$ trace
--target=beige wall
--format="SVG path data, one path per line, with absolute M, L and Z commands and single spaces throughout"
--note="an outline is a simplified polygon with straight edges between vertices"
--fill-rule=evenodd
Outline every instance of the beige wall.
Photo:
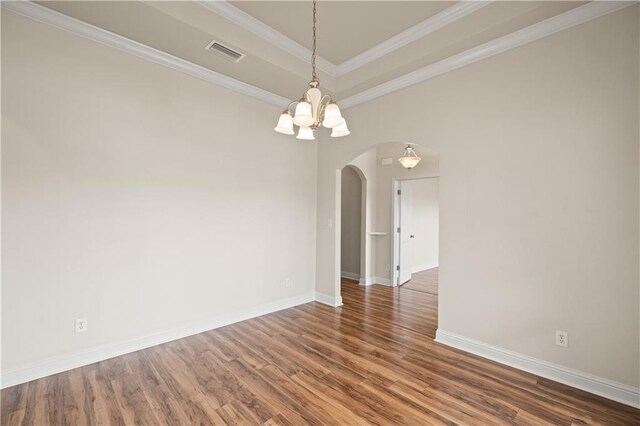
M 429 179 L 419 179 L 403 182 L 403 189 L 406 184 L 412 192 L 412 228 L 411 232 L 414 236 L 411 262 L 412 266 L 412 271 L 416 272 L 437 267 L 439 263 L 439 187 L 438 178 L 431 178 Z
M 330 293 L 337 287 L 333 277 L 336 240 L 324 223 L 337 215 L 335 171 L 362 152 L 379 143 L 402 140 L 428 145 L 440 155 L 440 328 L 476 340 L 632 386 L 640 385 L 639 186 L 639 59 L 638 6 L 634 6 L 345 111 L 352 133 L 344 142 L 319 141 L 317 264 L 323 271 L 317 274 L 317 290 Z M 553 343 L 555 329 L 569 331 L 570 348 L 560 348 Z
M 362 182 L 360 177 L 354 168 L 347 166 L 342 170 L 341 215 L 341 272 L 347 277 L 360 277 L 361 247 L 361 219 L 362 211 L 361 207 L 362 193 Z
M 314 292 L 316 205 L 316 146 L 271 131 L 280 109 L 237 94 L 102 45 L 8 12 L 2 12 L 2 258 L 2 372 L 35 361 L 135 338 L 207 318 Z M 89 332 L 74 335 L 74 318 L 88 317 Z

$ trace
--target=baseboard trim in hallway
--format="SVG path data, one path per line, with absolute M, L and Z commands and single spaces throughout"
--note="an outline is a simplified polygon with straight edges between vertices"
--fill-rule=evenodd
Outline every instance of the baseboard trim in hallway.
M 392 286 L 391 281 L 389 278 L 374 277 L 371 277 L 366 279 L 360 279 L 359 284 L 364 286 L 368 286 L 376 284 L 388 286 Z
M 561 383 L 640 409 L 640 388 L 635 388 L 631 386 L 575 370 L 491 345 L 443 330 L 439 329 L 436 332 L 436 342 L 527 372 Z
M 5 388 L 62 372 L 154 346 L 253 318 L 311 302 L 316 300 L 316 293 L 308 293 L 246 309 L 214 316 L 210 318 L 196 321 L 134 339 L 112 344 L 103 345 L 26 364 L 2 372 L 0 379 L 0 388 Z
M 360 274 L 356 273 L 349 272 L 345 271 L 341 271 L 341 276 L 342 278 L 346 278 L 358 281 L 360 280 Z

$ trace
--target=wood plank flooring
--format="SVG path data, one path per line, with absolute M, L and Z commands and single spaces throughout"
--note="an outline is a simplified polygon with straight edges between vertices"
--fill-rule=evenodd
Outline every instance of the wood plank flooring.
M 433 268 L 413 274 L 411 280 L 402 285 L 402 289 L 428 293 L 437 296 L 438 294 L 438 281 L 439 277 L 438 268 Z
M 398 289 L 376 285 L 366 288 L 348 280 L 343 281 L 344 306 L 336 309 L 317 303 L 307 304 L 6 389 L 1 392 L 1 425 L 149 424 L 292 425 L 312 424 L 349 425 L 373 424 L 384 425 L 462 424 L 467 425 L 513 424 L 528 425 L 633 425 L 640 425 L 640 411 L 599 397 L 433 343 L 437 322 L 437 298 L 431 278 L 417 274 L 413 281 Z

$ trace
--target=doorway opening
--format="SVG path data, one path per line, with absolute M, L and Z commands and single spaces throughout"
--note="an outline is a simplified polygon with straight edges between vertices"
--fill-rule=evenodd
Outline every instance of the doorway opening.
M 420 284 L 420 288 L 424 287 L 437 294 L 439 258 L 439 177 L 427 177 L 408 179 L 393 179 L 393 222 L 394 236 L 392 240 L 393 266 L 392 279 L 393 285 L 404 285 L 412 282 L 414 274 L 419 274 L 418 282 L 413 282 L 414 286 Z
M 347 165 L 342 169 L 341 176 L 341 222 L 340 243 L 341 247 L 340 266 L 340 273 L 341 279 L 349 279 L 357 282 L 366 281 L 366 254 L 364 237 L 366 230 L 366 179 L 362 171 L 353 165 Z
M 439 174 L 439 156 L 434 150 L 414 144 L 414 148 L 422 159 L 415 167 L 408 171 L 398 160 L 406 148 L 407 142 L 387 142 L 373 147 L 354 158 L 341 169 L 336 169 L 336 220 L 340 223 L 336 233 L 335 269 L 336 295 L 333 305 L 338 306 L 370 294 L 370 290 L 390 287 L 396 291 L 400 272 L 396 267 L 407 264 L 401 285 L 413 277 L 415 282 L 420 281 L 417 274 L 429 269 L 431 275 L 437 274 L 438 260 L 438 222 L 437 205 L 437 185 Z M 394 207 L 401 199 L 394 193 L 403 186 L 409 195 L 414 193 L 416 215 L 407 216 L 413 207 L 404 207 L 406 236 L 411 239 L 404 241 L 403 258 L 399 259 L 401 250 L 396 239 L 401 206 Z M 421 212 L 425 211 L 425 205 L 428 210 L 427 225 Z M 411 232 L 411 221 L 415 222 L 415 229 Z M 431 191 L 422 189 L 425 185 L 430 186 Z

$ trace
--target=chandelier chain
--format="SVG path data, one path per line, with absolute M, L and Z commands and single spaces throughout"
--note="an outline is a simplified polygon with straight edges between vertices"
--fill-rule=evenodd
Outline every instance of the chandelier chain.
M 316 46 L 317 42 L 316 31 L 316 0 L 313 0 L 313 35 L 312 58 L 312 81 L 317 81 L 316 66 Z

